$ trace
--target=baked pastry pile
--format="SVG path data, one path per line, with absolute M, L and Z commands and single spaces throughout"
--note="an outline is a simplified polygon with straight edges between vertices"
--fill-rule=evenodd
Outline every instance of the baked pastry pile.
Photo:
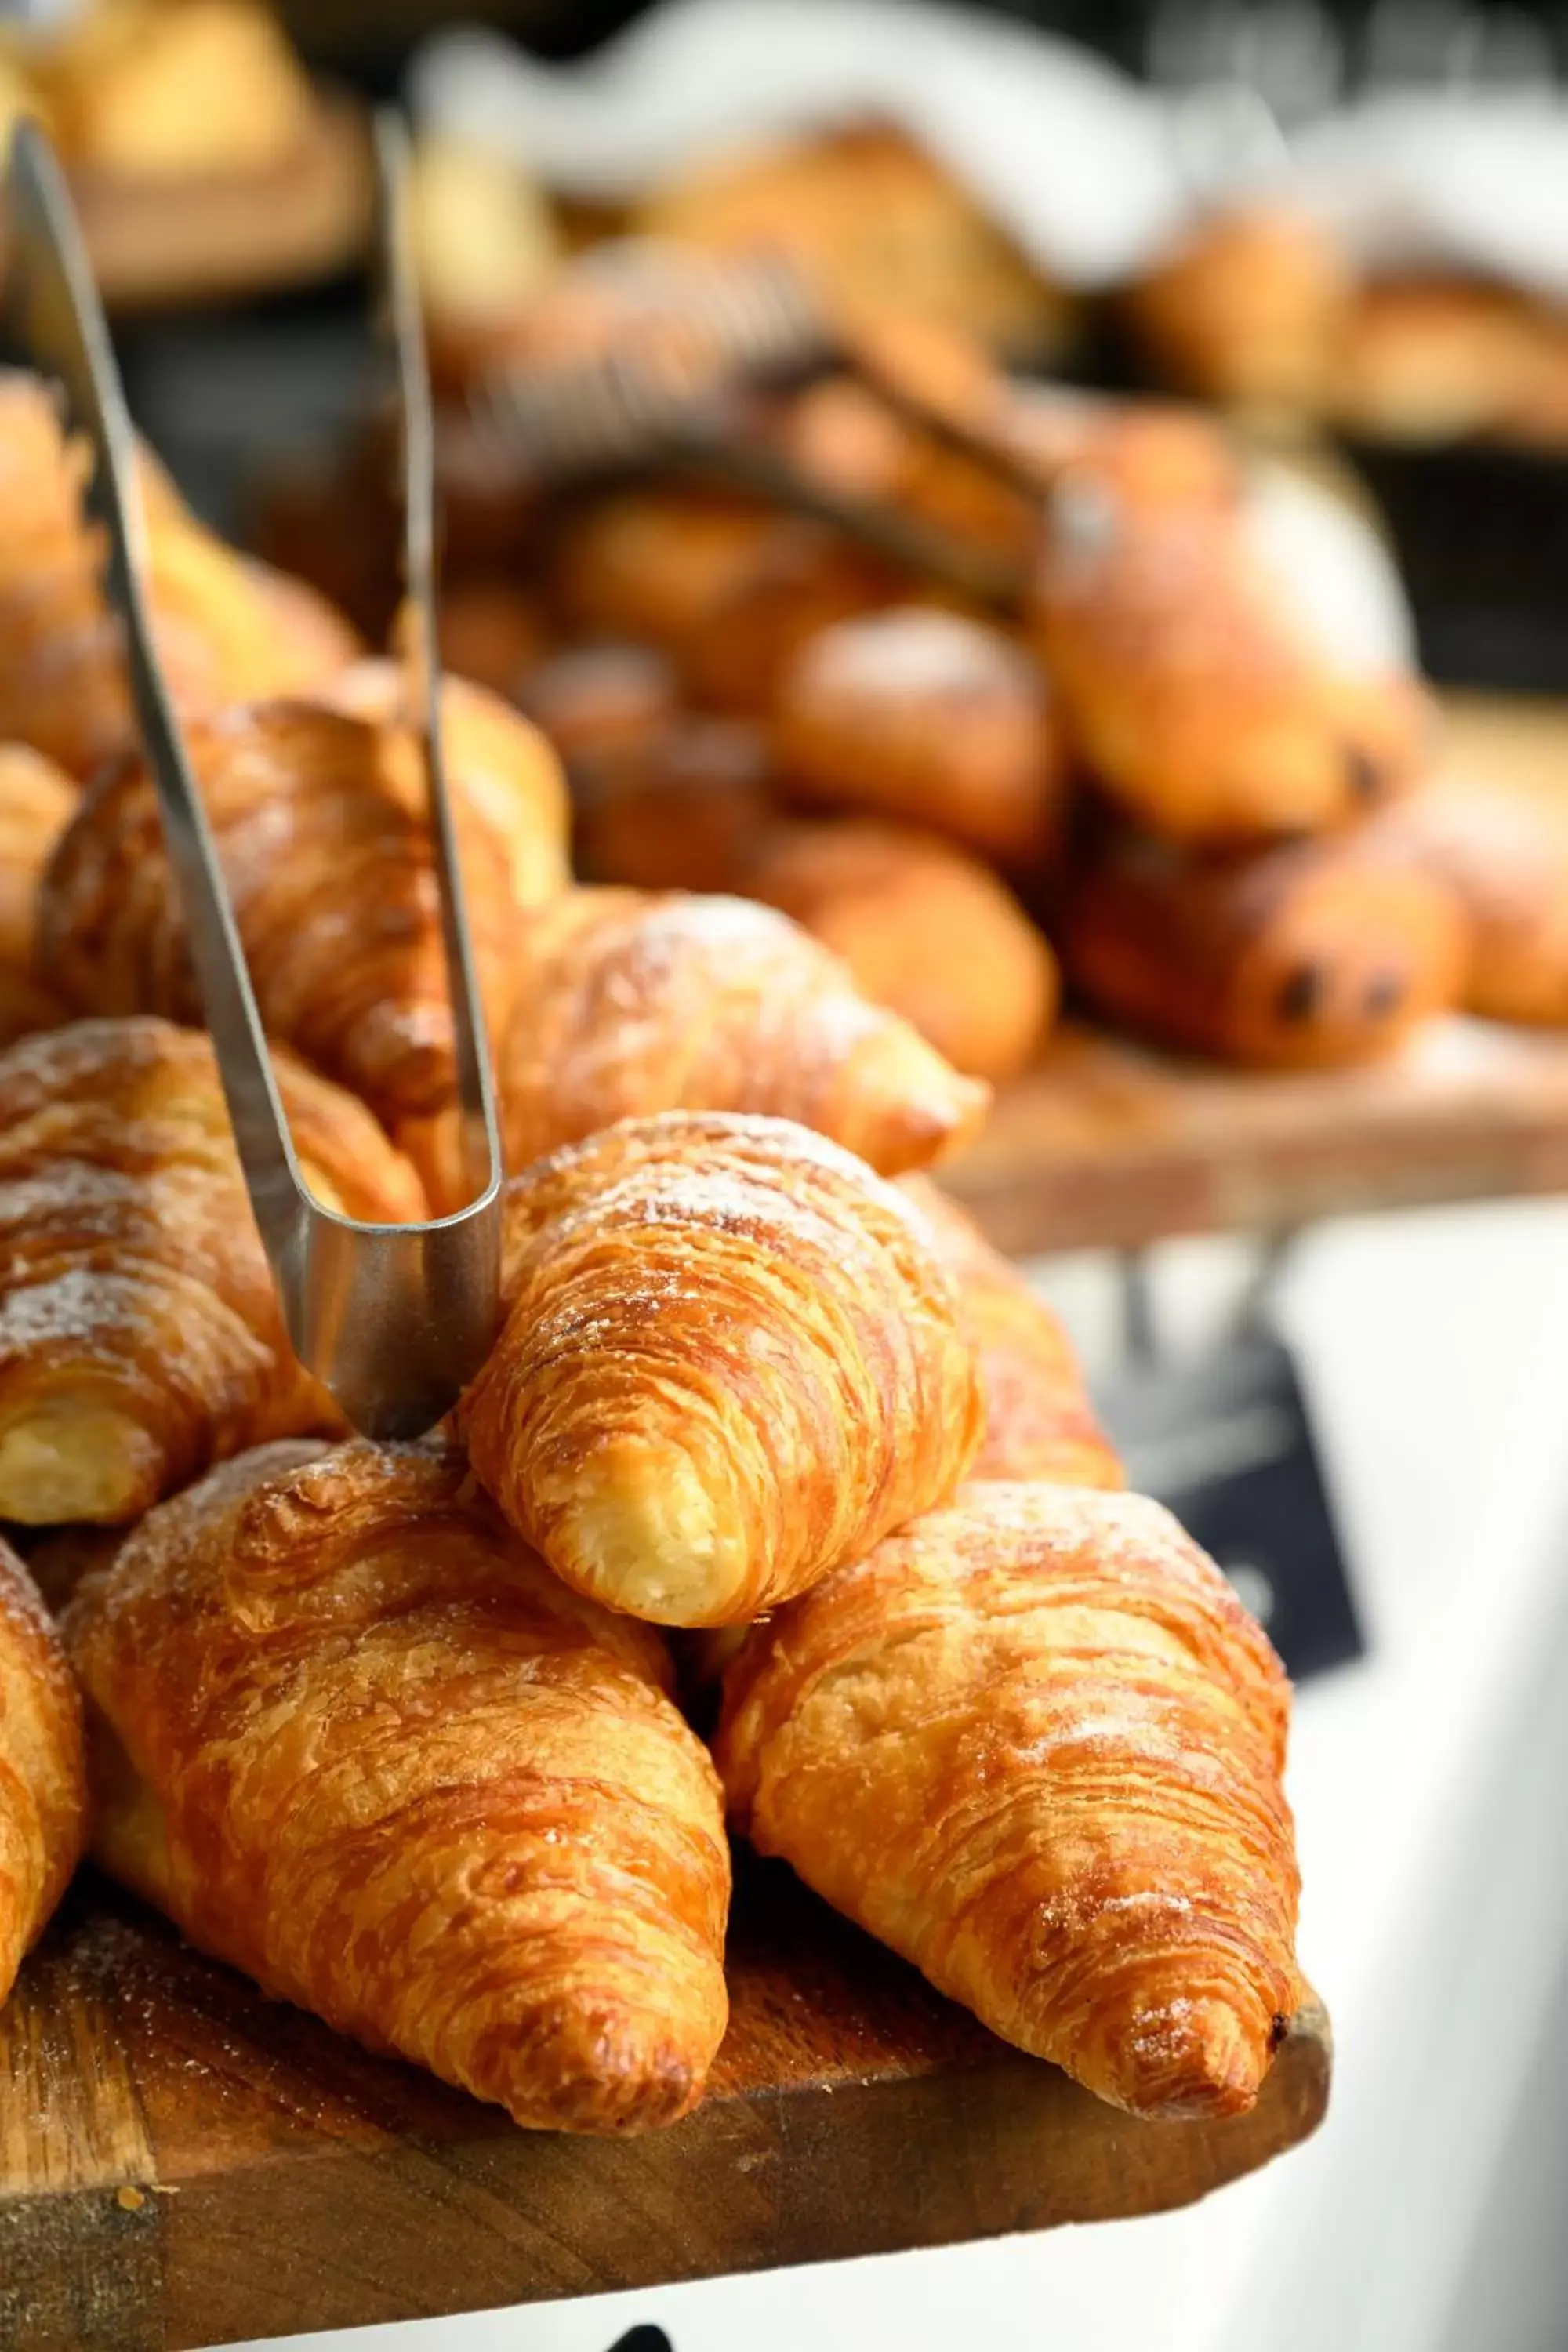
M 823 520 L 659 461 L 520 499 L 462 404 L 489 352 L 446 355 L 451 635 L 488 664 L 487 681 L 539 720 L 571 777 L 578 870 L 608 887 L 731 894 L 786 913 L 844 960 L 864 995 L 900 1016 L 964 1076 L 1003 1085 L 1037 1059 L 1062 1002 L 1176 1052 L 1261 1068 L 1330 1068 L 1392 1057 L 1446 1011 L 1510 1009 L 1522 993 L 1497 982 L 1493 828 L 1446 827 L 1444 853 L 1415 854 L 1440 754 L 1435 709 L 1418 677 L 1328 630 L 1267 534 L 1236 442 L 1202 412 L 1009 382 L 976 341 L 862 297 L 839 316 L 842 342 L 867 362 L 794 385 L 761 377 L 734 396 L 739 430 L 833 495 L 871 503 L 1016 581 L 1012 604 L 997 609 Z M 681 365 L 681 301 L 700 317 L 701 267 L 605 243 L 549 278 L 512 319 L 510 363 L 545 375 L 608 349 Z M 894 378 L 994 446 L 1037 487 L 1029 492 L 900 407 L 885 388 Z M 1507 823 L 1551 866 L 1552 826 L 1527 808 Z M 565 1049 L 524 1021 L 515 1053 L 557 1067 Z M 533 1122 L 522 1156 L 582 1130 Z M 693 1107 L 731 1099 L 706 1069 Z M 1279 265 L 1281 375 L 1291 282 Z M 886 1169 L 897 1164 L 836 1126 L 829 1130 Z
M 1332 226 L 1314 209 L 1275 196 L 1217 207 L 1124 291 L 1119 305 L 1138 349 L 1162 380 L 1185 392 L 1275 417 L 1322 419 L 1349 433 L 1413 446 L 1479 440 L 1560 451 L 1568 434 L 1568 322 L 1562 303 L 1547 293 L 1436 261 L 1368 268 L 1345 248 Z
M 202 1948 L 366 2043 L 418 2063 L 533 2127 L 624 2134 L 674 2121 L 697 2101 L 726 2025 L 727 1820 L 1011 2040 L 1141 2116 L 1226 2115 L 1251 2105 L 1298 2000 L 1283 1673 L 1221 1576 L 1156 1507 L 1129 1496 L 1056 1319 L 923 1171 L 983 1118 L 988 1088 L 856 983 L 971 925 L 994 940 L 975 987 L 1043 1010 L 1050 991 L 1024 918 L 961 839 L 1026 858 L 1057 835 L 1061 781 L 1039 678 L 1018 646 L 923 609 L 910 623 L 930 724 L 881 726 L 805 660 L 796 717 L 820 772 L 853 778 L 888 745 L 862 819 L 769 822 L 756 898 L 573 880 L 560 766 L 540 730 L 482 686 L 447 681 L 448 760 L 508 1147 L 503 1328 L 447 1427 L 416 1446 L 357 1440 L 289 1348 L 237 1161 L 148 775 L 115 734 L 85 782 L 35 744 L 0 754 L 0 960 L 37 997 L 0 1061 L 0 1518 L 33 1555 L 55 1619 L 0 1549 L 0 1990 L 47 1917 L 82 1848 Z M 426 829 L 395 679 L 329 620 L 301 634 L 343 656 L 312 685 L 185 696 L 185 724 L 307 1182 L 348 1214 L 398 1223 L 454 1198 L 453 1069 Z M 670 726 L 662 664 L 636 656 L 543 680 L 540 705 L 606 779 Z M 185 613 L 247 677 L 298 602 L 287 582 L 243 606 L 239 561 L 209 542 Z M 705 720 L 668 771 L 696 798 L 748 772 L 725 721 Z M 719 1690 L 710 1744 L 680 1712 L 667 1629 L 691 1629 Z M 952 846 L 900 833 L 879 799 L 892 774 L 955 814 Z M 118 651 L 87 569 L 79 582 L 117 693 Z

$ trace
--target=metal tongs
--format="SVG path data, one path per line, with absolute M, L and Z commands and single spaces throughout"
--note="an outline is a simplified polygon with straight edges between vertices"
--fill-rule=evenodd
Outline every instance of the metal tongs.
M 23 327 L 35 362 L 62 384 L 69 421 L 90 443 L 96 461 L 88 506 L 107 531 L 106 596 L 123 627 L 132 689 L 243 1172 L 293 1347 L 358 1430 L 383 1440 L 420 1435 L 442 1418 L 490 1349 L 498 1328 L 501 1162 L 486 1037 L 476 982 L 442 751 L 435 619 L 432 425 L 425 349 L 410 246 L 405 132 L 390 115 L 377 123 L 382 266 L 401 418 L 406 622 L 401 644 L 407 721 L 424 757 L 453 1013 L 468 1206 L 430 1223 L 393 1225 L 355 1222 L 324 1206 L 308 1191 L 293 1147 L 225 881 L 150 630 L 144 580 L 145 521 L 132 432 L 101 307 L 62 172 L 47 139 L 30 122 L 17 126 L 9 174 Z
M 1015 451 L 918 393 L 839 333 L 803 278 L 782 256 L 765 255 L 730 263 L 684 264 L 659 285 L 657 247 L 637 258 L 652 282 L 643 316 L 594 355 L 533 368 L 506 358 L 481 374 L 467 398 L 468 421 L 481 447 L 538 485 L 555 486 L 646 464 L 695 474 L 824 523 L 919 577 L 1007 614 L 1017 610 L 1025 587 L 1013 567 L 985 549 L 895 508 L 821 481 L 748 429 L 730 396 L 743 390 L 794 389 L 832 371 L 855 374 L 902 416 L 1034 503 L 1047 487 Z

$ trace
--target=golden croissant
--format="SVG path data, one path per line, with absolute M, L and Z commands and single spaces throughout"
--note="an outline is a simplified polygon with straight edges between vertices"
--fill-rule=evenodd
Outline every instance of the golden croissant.
M 826 1899 L 906 1957 L 1004 2038 L 1061 2066 L 1101 2097 L 1146 2116 L 1221 2116 L 1250 2107 L 1302 1991 L 1292 1952 L 1299 1885 L 1290 1816 L 1281 1790 L 1289 1688 L 1268 1642 L 1215 1568 L 1161 1507 L 1142 1498 L 1035 1484 L 982 1484 L 904 1528 L 751 1632 L 728 1667 L 715 1752 L 736 1823 L 763 1853 L 782 1856 Z
M 975 1479 L 1038 1480 L 1076 1486 L 1115 1488 L 1125 1484 L 1122 1465 L 1093 1412 L 1071 1342 L 1057 1316 L 1014 1265 L 993 1248 L 967 1214 L 927 1179 L 919 1175 L 901 1178 L 899 1186 L 924 1215 L 959 1297 L 960 1318 L 979 1360 L 986 1404 L 985 1439 L 969 1475 Z
M 857 616 L 825 629 L 804 645 L 782 678 L 773 715 L 774 743 L 782 770 L 794 788 L 815 802 L 864 809 L 931 827 L 1007 865 L 1032 868 L 1047 855 L 1059 829 L 1065 779 L 1061 737 L 1043 676 L 1026 651 L 997 629 L 956 614 L 907 605 Z
M 8 1545 L 0 1539 L 0 2006 L 11 1990 L 21 1958 L 50 1916 L 76 1866 L 85 1838 L 87 1801 L 79 1704 L 60 1642 L 26 1571 Z
M 731 1875 L 719 1794 L 710 1759 L 670 1701 L 668 1656 L 649 1629 L 607 1616 L 555 1581 L 472 1487 L 460 1457 L 434 1446 L 380 1447 L 358 1441 L 332 1448 L 288 1442 L 239 1457 L 153 1512 L 128 1536 L 108 1572 L 86 1580 L 65 1616 L 67 1641 L 88 1701 L 99 1802 L 93 1850 L 106 1869 L 169 1914 L 188 1938 L 371 2046 L 417 2062 L 534 2127 L 626 2133 L 672 2121 L 695 2102 L 727 2021 L 722 1948 Z
M 64 436 L 53 401 L 37 377 L 0 374 L 0 499 L 7 518 L 6 548 L 0 554 L 0 735 L 32 744 L 77 777 L 87 779 L 105 760 L 128 754 L 138 741 L 120 635 L 100 587 L 100 549 L 80 509 L 86 455 Z M 147 514 L 147 589 L 155 639 L 174 698 L 185 710 L 213 709 L 234 700 L 310 689 L 355 655 L 353 632 L 313 592 L 248 564 L 200 527 L 145 452 L 140 467 Z
M 514 1169 L 622 1118 L 676 1109 L 742 1111 L 791 1118 L 829 1136 L 886 1174 L 924 1164 L 968 1136 L 981 1120 L 989 1090 L 954 1072 L 905 1022 L 859 995 L 842 962 L 781 915 L 737 898 L 578 888 L 535 912 L 521 929 L 511 972 L 514 1009 L 496 1055 L 501 1123 L 508 1164 Z M 399 1132 L 437 1198 L 448 1196 L 457 1158 L 450 1118 L 431 1129 Z
M 410 740 L 397 729 L 307 702 L 278 700 L 188 724 L 184 737 L 227 879 L 253 985 L 268 1032 L 365 1099 L 386 1122 L 436 1113 L 455 1093 L 454 1037 L 425 790 Z M 37 947 L 42 968 L 80 1010 L 100 1013 L 156 1012 L 174 1020 L 199 1021 L 200 1005 L 152 779 L 139 761 L 100 775 L 60 843 L 39 891 Z M 454 765 L 454 787 L 477 975 L 489 1018 L 499 1023 L 510 1000 L 518 908 L 512 878 L 526 853 L 491 824 Z M 564 878 L 563 843 L 553 828 L 542 861 L 554 879 Z
M 916 1211 L 844 1151 L 787 1121 L 693 1114 L 626 1122 L 533 1167 L 510 1187 L 507 1204 L 507 1322 L 494 1352 L 459 1403 L 455 1424 L 478 1475 L 510 1520 L 566 1582 L 616 1609 L 670 1625 L 714 1625 L 750 1618 L 811 1583 L 954 1488 L 980 1444 L 984 1412 L 973 1354 L 957 1326 L 954 1297 Z
M 0 967 L 19 974 L 28 971 L 33 963 L 37 883 L 58 840 L 77 808 L 79 794 L 75 782 L 48 759 L 22 743 L 0 743 Z
M 152 1018 L 81 1022 L 19 1043 L 0 1057 L 0 1518 L 29 1524 L 126 1521 L 215 1460 L 268 1437 L 342 1426 L 330 1397 L 300 1366 L 286 1339 L 270 1273 L 253 1223 L 208 1039 Z M 403 1222 L 424 1213 L 419 1183 L 357 1101 L 279 1054 L 278 1076 L 306 1181 L 321 1201 L 353 1216 Z
M 1404 672 L 1341 673 L 1313 642 L 1248 540 L 1244 524 L 1204 501 L 1143 509 L 1088 467 L 1069 469 L 1057 488 L 1037 583 L 1036 634 L 1075 747 L 1127 814 L 1156 833 L 1190 844 L 1241 844 L 1343 824 L 1408 788 L 1420 772 L 1429 728 L 1423 690 Z
M 462 677 L 448 676 L 443 679 L 441 699 L 443 746 L 447 772 L 465 801 L 506 845 L 513 899 L 518 907 L 529 907 L 552 898 L 566 887 L 570 806 L 561 764 L 544 733 L 497 695 Z M 395 727 L 399 719 L 403 692 L 402 668 L 391 660 L 369 660 L 344 670 L 315 698 L 382 727 Z

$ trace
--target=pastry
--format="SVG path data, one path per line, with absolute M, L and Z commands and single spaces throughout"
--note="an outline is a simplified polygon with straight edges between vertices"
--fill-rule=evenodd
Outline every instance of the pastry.
M 507 846 L 513 902 L 524 908 L 552 897 L 568 885 L 569 807 L 560 763 L 538 729 L 494 691 L 459 676 L 443 679 L 441 708 L 444 753 L 448 780 Z M 396 725 L 403 709 L 403 672 L 391 660 L 372 660 L 343 670 L 316 698 L 384 727 Z
M 984 1413 L 973 1357 L 957 1325 L 954 1296 L 916 1212 L 847 1152 L 786 1120 L 677 1113 L 622 1123 L 531 1168 L 508 1190 L 505 1258 L 508 1316 L 499 1345 L 458 1406 L 454 1423 L 477 1475 L 509 1518 L 568 1584 L 615 1609 L 669 1625 L 739 1622 L 800 1591 L 954 1488 L 980 1444 Z
M 9 1995 L 21 1959 L 50 1916 L 76 1866 L 85 1837 L 87 1795 L 79 1699 L 63 1651 L 29 1575 L 9 1546 L 0 1539 L 0 2006 Z
M 1347 261 L 1331 232 L 1307 212 L 1276 202 L 1254 202 L 1213 211 L 1130 288 L 1123 308 L 1135 337 L 1165 380 L 1186 392 L 1239 405 L 1314 415 L 1321 414 L 1333 377 L 1344 320 L 1354 293 Z
M 1239 512 L 1245 481 L 1235 439 L 1215 418 L 1194 406 L 1142 399 L 1121 399 L 1032 381 L 1006 382 L 1001 404 L 991 425 L 1004 446 L 1035 475 L 1046 491 L 1070 467 L 1082 467 L 1140 514 L 1172 507 L 1184 511 L 1203 507 L 1218 520 Z
M 39 379 L 20 373 L 0 375 L 0 498 L 8 523 L 0 556 L 0 736 L 32 745 L 80 780 L 138 742 L 119 632 L 103 599 L 99 538 L 82 516 L 81 496 L 88 471 L 85 450 L 63 435 L 56 405 Z M 195 520 L 148 453 L 142 453 L 141 474 L 147 521 L 147 590 L 153 635 L 171 693 L 182 711 L 200 711 L 251 697 L 310 690 L 356 650 L 352 630 L 315 594 L 237 556 Z
M 1283 1067 L 1335 1066 L 1376 1058 L 1405 1040 L 1420 1024 L 1455 1003 L 1463 979 L 1464 928 L 1450 891 L 1426 875 L 1373 855 L 1352 836 L 1277 846 L 1246 856 L 1201 860 L 1131 835 L 1113 838 L 1090 854 L 1066 890 L 1057 935 L 1069 982 L 1098 1011 L 1166 1045 L 1245 1064 Z
M 0 966 L 15 972 L 27 972 L 33 961 L 36 898 L 39 877 L 58 837 L 78 805 L 78 787 L 54 763 L 23 744 L 0 743 Z
M 411 740 L 397 729 L 304 701 L 272 701 L 187 725 L 184 737 L 227 879 L 250 976 L 268 1031 L 364 1098 L 387 1123 L 438 1112 L 455 1095 L 452 1021 L 424 785 Z M 153 782 L 141 762 L 121 762 L 98 778 L 59 844 L 39 893 L 40 967 L 79 1010 L 116 1014 L 147 1010 L 195 1024 L 202 1014 Z M 476 730 L 479 757 L 454 724 L 447 764 L 463 845 L 466 893 L 481 999 L 498 1024 L 508 1008 L 520 898 L 564 878 L 558 781 L 547 752 L 527 725 L 486 703 Z M 448 692 L 449 708 L 467 713 L 479 691 Z M 520 766 L 510 758 L 514 736 L 527 755 Z M 366 666 L 366 693 L 377 684 L 374 666 Z
M 633 219 L 636 229 L 722 255 L 781 251 L 800 266 L 833 302 L 851 310 L 906 310 L 973 335 L 986 344 L 1037 355 L 1060 341 L 1068 317 L 1063 295 L 1030 267 L 974 199 L 902 132 L 889 127 L 856 123 L 699 162 L 656 189 Z
M 1367 840 L 1377 855 L 1429 877 L 1457 899 L 1468 932 L 1461 997 L 1469 1011 L 1501 1021 L 1568 1026 L 1568 820 L 1554 799 L 1454 782 L 1444 782 L 1401 803 L 1377 822 Z
M 971 1485 L 953 1504 L 908 1526 L 752 1631 L 729 1667 L 715 1751 L 735 1823 L 763 1853 L 783 1856 L 826 1900 L 899 1951 L 1006 2040 L 1058 2064 L 1101 2097 L 1144 2116 L 1221 2117 L 1250 2108 L 1302 1991 L 1291 1948 L 1299 1887 L 1290 1816 L 1281 1790 L 1289 1688 L 1266 1638 L 1215 1568 L 1161 1507 L 1145 1499 L 1032 1483 Z
M 926 1163 L 968 1137 L 984 1115 L 989 1090 L 952 1071 L 903 1021 L 861 997 L 841 962 L 784 917 L 742 899 L 580 888 L 534 913 L 521 929 L 513 969 L 514 1009 L 496 1055 L 503 1140 L 511 1169 L 623 1118 L 675 1109 L 762 1113 L 795 1119 L 831 1137 L 886 1175 Z M 447 1198 L 456 1164 L 450 1117 L 401 1134 L 437 1197 Z
M 766 835 L 776 807 L 768 748 L 763 731 L 744 720 L 682 714 L 640 743 L 606 741 L 601 751 L 578 757 L 574 774 L 578 869 L 595 880 L 650 889 L 737 890 L 763 898 L 750 882 L 751 860 Z
M 1342 824 L 1409 787 L 1421 768 L 1428 726 L 1427 702 L 1416 682 L 1405 673 L 1342 674 L 1331 667 L 1237 521 L 1228 521 L 1205 502 L 1142 508 L 1087 465 L 1068 469 L 1052 494 L 1036 584 L 1037 640 L 1061 702 L 1064 726 L 1108 793 L 1142 824 L 1177 841 L 1244 843 Z
M 215 1460 L 271 1436 L 340 1427 L 336 1407 L 292 1356 L 239 1170 L 212 1051 L 205 1036 L 144 1018 L 78 1023 L 16 1044 L 0 1058 L 0 1518 L 29 1525 L 126 1521 Z M 319 1200 L 353 1216 L 402 1223 L 425 1213 L 419 1184 L 358 1102 L 279 1054 L 276 1070 L 306 1181 Z
M 63 152 L 75 163 L 116 178 L 168 183 L 267 172 L 288 164 L 309 136 L 315 107 L 309 83 L 270 11 L 247 0 L 184 0 L 175 8 L 151 0 L 100 0 L 76 15 L 58 40 L 39 54 L 39 72 Z
M 1500 284 L 1441 277 L 1389 278 L 1361 286 L 1343 322 L 1329 383 L 1329 405 L 1336 422 L 1352 433 L 1415 445 L 1431 445 L 1509 431 L 1516 417 L 1527 415 L 1541 388 L 1546 351 L 1535 308 L 1517 291 Z
M 456 582 L 442 591 L 437 611 L 440 656 L 445 669 L 474 681 L 509 701 L 515 701 L 524 681 L 547 654 L 549 632 L 537 601 L 502 578 L 480 578 Z
M 812 520 L 689 489 L 651 488 L 609 493 L 576 508 L 559 541 L 551 572 L 552 597 L 569 625 L 579 633 L 658 645 L 672 658 L 690 691 L 715 709 L 744 716 L 767 710 L 782 672 L 799 646 L 829 623 L 883 603 L 899 584 L 887 565 Z
M 652 646 L 627 640 L 593 639 L 562 648 L 541 662 L 521 681 L 518 702 L 550 740 L 574 781 L 579 769 L 597 773 L 603 762 L 639 754 L 672 724 L 679 713 L 679 685 L 668 657 Z
M 954 614 L 917 607 L 898 607 L 839 623 L 805 643 L 781 679 L 773 717 L 775 753 L 790 786 L 813 802 L 864 809 L 931 827 L 1009 865 L 1029 867 L 1044 857 L 1056 835 L 1064 791 L 1061 744 L 1044 680 L 1029 656 L 995 628 Z
M 1124 1485 L 1123 1466 L 1093 1412 L 1071 1342 L 1058 1318 L 1017 1268 L 993 1248 L 965 1213 L 924 1176 L 905 1176 L 899 1186 L 924 1214 L 959 1297 L 960 1318 L 980 1362 L 986 1408 L 985 1440 L 969 1475 L 984 1480 L 1037 1480 L 1073 1486 L 1116 1488 Z
M 994 871 L 952 842 L 907 825 L 846 820 L 779 824 L 763 832 L 734 870 L 735 887 L 789 915 L 843 959 L 865 996 L 903 1015 L 957 1070 L 1000 1084 L 1028 1064 L 1048 1029 L 1058 992 L 1055 961 L 1047 943 Z
M 669 1664 L 658 1637 L 567 1592 L 473 1491 L 461 1458 L 433 1446 L 379 1447 L 273 1444 L 227 1464 L 148 1516 L 68 1609 L 65 1635 L 86 1695 L 100 1801 L 93 1849 L 102 1866 L 170 1915 L 189 1939 L 373 2047 L 416 2061 L 532 2127 L 625 2134 L 672 2121 L 695 2102 L 727 2021 L 721 1953 L 731 1874 L 712 1766 L 669 1699 Z
M 326 595 L 306 581 L 249 555 L 240 561 L 269 621 L 274 663 L 264 683 L 263 691 L 297 690 L 307 692 L 318 688 L 364 656 L 364 644 L 348 619 Z M 283 679 L 279 675 L 287 662 L 293 673 Z

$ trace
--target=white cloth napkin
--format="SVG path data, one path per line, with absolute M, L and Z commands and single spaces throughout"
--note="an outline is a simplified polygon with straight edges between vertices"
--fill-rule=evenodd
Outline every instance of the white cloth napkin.
M 690 161 L 859 116 L 894 121 L 949 168 L 1050 278 L 1084 289 L 1114 282 L 1173 233 L 1185 199 L 1159 100 L 1086 51 L 1019 25 L 962 13 L 935 0 L 671 0 L 584 63 L 561 68 L 539 63 L 495 35 L 473 27 L 441 34 L 424 45 L 411 66 L 410 99 L 418 121 L 500 149 L 553 187 L 581 195 L 627 196 Z
M 1475 91 L 1377 96 L 1307 129 L 1296 138 L 1284 184 L 1338 231 L 1353 255 L 1373 268 L 1427 266 L 1479 272 L 1555 299 L 1568 299 L 1568 108 L 1548 92 Z

